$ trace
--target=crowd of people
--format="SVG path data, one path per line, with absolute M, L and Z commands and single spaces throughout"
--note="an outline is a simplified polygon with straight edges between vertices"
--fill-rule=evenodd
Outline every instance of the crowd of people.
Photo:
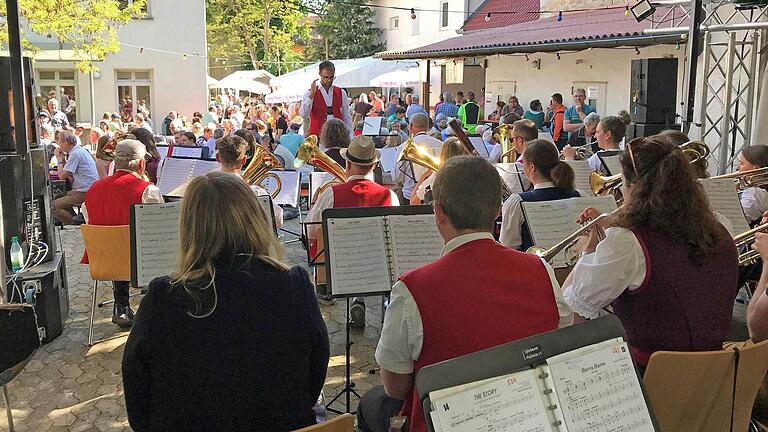
M 571 106 L 565 107 L 561 93 L 553 94 L 546 109 L 535 99 L 524 109 L 516 96 L 499 103 L 486 120 L 473 92 L 444 93 L 436 107 L 422 107 L 418 95 L 394 93 L 385 98 L 374 92 L 352 98 L 334 83 L 334 63 L 324 61 L 301 103 L 267 105 L 257 98 L 218 95 L 204 114 L 196 112 L 189 120 L 172 111 L 159 123 L 139 111 L 127 124 L 119 113 L 108 113 L 88 137 L 93 153 L 81 145 L 82 131 L 54 121 L 56 104 L 39 122 L 52 131 L 40 138 L 56 143 L 56 175 L 71 182 L 71 191 L 54 203 L 56 216 L 62 224 L 76 223 L 73 207 L 86 202 L 82 212 L 89 224 L 127 225 L 125 206 L 163 201 L 155 185 L 162 170 L 157 145 L 206 147 L 221 162 L 221 170 L 191 180 L 182 203 L 178 268 L 167 277 L 154 280 L 135 317 L 127 302 L 127 286 L 115 285 L 114 323 L 133 328 L 124 352 L 123 369 L 128 417 L 134 431 L 229 429 L 290 430 L 315 423 L 313 407 L 322 388 L 329 360 L 328 334 L 317 303 L 332 303 L 323 275 L 288 266 L 256 195 L 264 193 L 245 183 L 239 173 L 258 145 L 290 163 L 308 135 L 318 135 L 320 149 L 343 168 L 347 178 L 321 191 L 312 205 L 305 222 L 319 222 L 326 208 L 433 204 L 436 226 L 445 244 L 441 258 L 401 276 L 392 288 L 375 357 L 381 368 L 382 384 L 365 394 L 358 409 L 359 431 L 388 431 L 391 416 L 409 415 L 411 432 L 427 430 L 413 379 L 421 367 L 603 315 L 609 307 L 623 323 L 634 360 L 643 371 L 651 354 L 659 350 L 696 351 L 720 349 L 726 338 L 739 285 L 738 252 L 727 229 L 720 223 L 697 180 L 701 175 L 678 146 L 688 139 L 671 133 L 626 140 L 627 112 L 605 115 L 586 103 L 586 91 L 575 89 Z M 523 202 L 556 200 L 580 196 L 574 185 L 574 171 L 565 160 L 584 156 L 592 170 L 604 170 L 597 154 L 615 151 L 621 158 L 623 206 L 600 224 L 605 238 L 594 228 L 576 246 L 581 255 L 567 279 L 559 283 L 549 262 L 525 251 L 533 242 L 521 210 Z M 493 163 L 500 161 L 501 145 L 492 134 L 496 122 L 512 125 L 509 142 L 516 152 L 525 191 L 502 199 L 502 181 Z M 752 342 L 768 339 L 768 265 L 757 269 L 758 286 L 746 311 Z M 436 171 L 404 159 L 385 175 L 380 168 L 383 147 L 399 147 L 408 139 L 441 162 Z M 750 222 L 759 223 L 768 209 L 768 194 L 760 188 L 741 194 Z M 741 154 L 740 170 L 768 166 L 768 146 L 754 146 Z M 480 136 L 488 150 L 485 158 L 470 154 L 463 134 Z M 357 298 L 350 309 L 353 327 L 365 327 L 365 304 Z M 372 137 L 361 134 L 364 118 L 383 117 L 381 132 Z M 758 234 L 755 249 L 768 259 L 768 235 Z M 308 227 L 308 245 L 315 248 L 322 235 Z M 598 218 L 600 211 L 588 207 L 577 222 Z M 447 123 L 456 118 L 463 130 L 455 132 Z M 501 231 L 494 232 L 501 214 Z

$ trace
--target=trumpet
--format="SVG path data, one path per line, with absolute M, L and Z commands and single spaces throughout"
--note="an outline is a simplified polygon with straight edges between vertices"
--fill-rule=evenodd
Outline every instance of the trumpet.
M 277 186 L 271 194 L 272 198 L 275 198 L 281 190 L 282 184 L 280 177 L 270 171 L 274 169 L 283 169 L 284 166 L 276 156 L 267 150 L 260 146 L 256 146 L 253 157 L 248 165 L 243 172 L 242 175 L 247 184 L 252 185 L 257 184 L 261 184 L 268 178 L 273 178 L 276 182 Z
M 502 151 L 500 157 L 500 162 L 505 163 L 516 160 L 518 156 L 516 150 L 511 144 L 513 125 L 509 124 L 505 124 L 499 126 L 494 129 L 492 135 L 494 140 L 501 145 Z
M 751 170 L 743 171 L 738 171 L 728 174 L 711 177 L 713 179 L 735 179 L 738 183 L 738 189 L 740 192 L 751 187 L 761 187 L 768 186 L 768 167 L 764 167 Z
M 621 174 L 610 176 L 602 176 L 598 171 L 594 171 L 590 174 L 589 181 L 590 188 L 594 195 L 599 196 L 605 196 L 618 191 L 622 183 Z
M 549 248 L 545 248 L 535 245 L 530 247 L 526 252 L 537 256 L 550 263 L 552 262 L 556 255 L 562 251 L 573 247 L 581 236 L 589 231 L 598 224 L 616 213 L 620 207 L 611 212 L 602 214 L 588 222 L 576 231 L 555 245 Z M 604 233 L 601 228 L 598 232 L 598 236 L 600 240 L 604 239 Z M 567 264 L 569 267 L 575 264 L 575 259 L 570 259 Z
M 407 141 L 403 145 L 397 156 L 396 163 L 405 160 L 418 164 L 432 171 L 437 172 L 442 165 L 443 161 L 429 153 L 426 149 L 416 144 L 410 136 Z
M 298 149 L 294 161 L 294 166 L 297 170 L 306 164 L 320 169 L 333 175 L 334 179 L 327 182 L 320 186 L 315 194 L 315 197 L 319 196 L 322 192 L 333 184 L 346 182 L 347 176 L 344 168 L 319 148 L 318 143 L 318 137 L 315 135 L 309 135 Z
M 768 231 L 768 223 L 757 226 L 757 227 L 733 237 L 734 243 L 736 244 L 737 248 L 746 247 L 746 251 L 740 254 L 738 260 L 739 266 L 749 265 L 754 263 L 760 259 L 760 255 L 758 251 L 752 249 L 750 245 L 754 242 L 756 233 Z

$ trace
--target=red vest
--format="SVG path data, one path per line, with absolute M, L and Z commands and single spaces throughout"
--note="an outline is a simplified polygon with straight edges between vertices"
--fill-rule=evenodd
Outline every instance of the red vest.
M 384 206 L 392 206 L 390 190 L 368 179 L 359 179 L 332 186 L 334 199 L 333 208 L 367 207 Z
M 546 269 L 538 257 L 505 247 L 491 240 L 483 239 L 462 245 L 434 262 L 405 274 L 400 278 L 407 286 L 417 305 L 423 326 L 423 343 L 420 355 L 414 366 L 414 376 L 425 366 L 552 330 L 558 327 L 559 315 L 551 281 Z M 427 431 L 418 393 L 413 389 L 409 400 L 404 403 L 402 414 L 410 416 L 410 431 L 415 432 Z
M 313 97 L 313 104 L 310 113 L 310 127 L 307 136 L 312 135 L 319 136 L 322 126 L 326 123 L 328 112 L 328 108 L 319 86 Z M 335 118 L 343 121 L 341 109 L 342 101 L 342 95 L 341 88 L 332 85 L 333 96 L 332 94 L 332 113 Z
M 88 215 L 88 224 L 113 226 L 122 225 L 129 225 L 130 217 L 130 205 L 135 204 L 141 204 L 144 191 L 150 183 L 125 171 L 116 171 L 113 175 L 94 182 L 86 195 L 85 203 Z M 82 264 L 88 264 L 87 252 L 81 261 Z
M 642 285 L 633 291 L 627 290 L 612 303 L 614 312 L 624 326 L 632 355 L 637 363 L 646 366 L 652 353 L 659 350 L 680 351 L 697 351 L 720 350 L 729 332 L 733 305 L 738 289 L 738 274 L 737 251 L 727 231 L 721 227 L 720 244 L 712 253 L 705 257 L 704 265 L 700 267 L 693 265 L 688 258 L 688 247 L 684 244 L 675 244 L 663 235 L 646 228 L 640 228 L 634 232 L 645 254 L 646 266 L 646 275 Z

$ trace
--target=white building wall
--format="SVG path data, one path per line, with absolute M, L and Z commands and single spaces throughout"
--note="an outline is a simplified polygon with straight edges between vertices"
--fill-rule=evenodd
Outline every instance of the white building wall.
M 424 9 L 430 11 L 418 11 L 416 20 L 411 19 L 411 14 L 409 10 L 399 10 L 380 8 L 374 8 L 376 14 L 374 20 L 377 26 L 383 30 L 382 40 L 386 45 L 385 50 L 396 50 L 413 48 L 426 45 L 453 37 L 457 35 L 456 30 L 460 29 L 464 22 L 465 14 L 454 12 L 466 10 L 467 5 L 464 0 L 427 0 L 417 3 L 410 2 L 403 0 L 374 0 L 374 4 L 398 7 Z M 448 22 L 448 26 L 442 26 L 440 9 L 443 3 L 448 3 Z M 394 17 L 398 18 L 398 29 L 392 28 L 392 21 Z M 469 3 L 476 6 L 481 2 L 475 1 Z
M 572 105 L 571 91 L 575 82 L 584 82 L 605 83 L 604 105 L 606 110 L 600 114 L 614 115 L 620 110 L 629 108 L 630 92 L 630 76 L 631 60 L 639 58 L 657 58 L 672 55 L 678 59 L 678 75 L 677 96 L 678 102 L 682 101 L 684 66 L 684 46 L 678 51 L 671 45 L 665 45 L 645 48 L 640 48 L 641 53 L 639 57 L 633 49 L 595 49 L 569 54 L 562 54 L 559 61 L 554 54 L 529 54 L 529 62 L 522 56 L 492 56 L 487 58 L 487 67 L 485 73 L 486 101 L 485 109 L 487 113 L 494 110 L 498 95 L 493 93 L 493 89 L 498 88 L 497 83 L 514 83 L 515 92 L 522 106 L 527 109 L 531 100 L 539 99 L 546 108 L 552 94 L 556 92 L 563 94 L 565 106 Z M 540 60 L 541 66 L 539 70 L 534 69 L 534 60 Z
M 206 111 L 208 99 L 206 80 L 207 65 L 205 60 L 206 46 L 205 0 L 148 0 L 150 17 L 132 21 L 118 31 L 118 40 L 123 43 L 145 47 L 142 54 L 139 48 L 122 46 L 119 52 L 109 56 L 102 62 L 94 63 L 100 70 L 94 74 L 93 87 L 95 115 L 92 115 L 90 75 L 75 72 L 78 100 L 77 122 L 98 121 L 102 113 L 119 111 L 116 71 L 149 72 L 151 95 L 150 107 L 153 120 L 157 126 L 170 110 L 174 110 L 191 119 L 193 111 Z M 39 56 L 35 65 L 36 75 L 40 79 L 40 71 L 53 70 L 73 70 L 75 62 L 51 60 L 57 56 L 52 54 L 48 47 L 44 47 L 45 52 Z M 173 52 L 188 53 L 186 60 L 180 55 L 154 51 L 150 48 Z M 62 57 L 69 55 L 62 51 Z

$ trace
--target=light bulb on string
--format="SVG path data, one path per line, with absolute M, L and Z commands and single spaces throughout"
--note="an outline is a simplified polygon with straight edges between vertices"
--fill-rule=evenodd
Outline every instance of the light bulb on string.
M 560 60 L 561 58 L 560 53 L 556 53 L 557 60 Z
M 488 12 L 485 18 L 485 21 L 488 22 L 491 20 L 491 14 L 492 13 Z
M 414 8 L 411 8 L 411 19 L 414 20 L 417 18 L 416 13 Z
M 142 46 L 140 49 L 140 53 L 143 54 L 144 53 L 144 49 Z
M 680 43 L 678 42 L 675 43 L 675 47 L 674 49 L 676 50 L 680 50 Z
M 563 20 L 562 11 L 560 11 L 559 10 L 558 15 L 556 19 L 559 23 L 560 22 Z
M 526 62 L 530 61 L 528 54 L 525 54 L 525 58 Z
M 635 51 L 636 55 L 640 56 L 638 55 L 640 55 L 640 51 L 638 47 L 635 47 Z
M 631 15 L 629 5 L 625 6 L 625 13 L 624 13 L 626 17 L 629 17 Z
M 182 58 L 183 60 L 187 60 L 187 54 L 185 54 L 187 53 L 183 54 Z

